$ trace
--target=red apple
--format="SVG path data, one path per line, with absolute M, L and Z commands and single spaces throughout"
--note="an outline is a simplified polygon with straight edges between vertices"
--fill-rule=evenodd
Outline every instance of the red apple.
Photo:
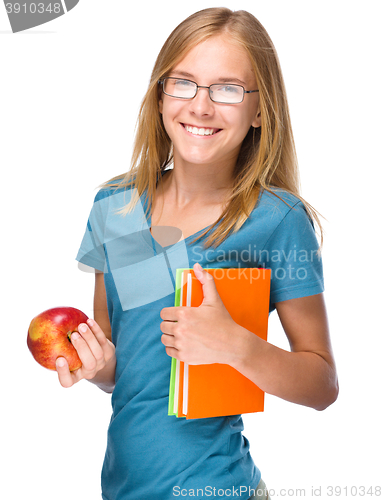
M 88 317 L 78 309 L 70 307 L 56 307 L 45 311 L 33 318 L 28 329 L 27 344 L 32 355 L 39 364 L 51 370 L 56 370 L 56 361 L 58 357 L 63 357 L 67 360 L 70 371 L 74 371 L 82 366 L 81 360 L 71 342 L 70 337 L 73 332 L 78 331 L 78 325 L 87 321 Z

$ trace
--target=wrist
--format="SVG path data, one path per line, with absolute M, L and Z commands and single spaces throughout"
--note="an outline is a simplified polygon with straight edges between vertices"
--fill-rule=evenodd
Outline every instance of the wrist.
M 228 364 L 242 373 L 250 363 L 254 366 L 254 359 L 259 348 L 259 342 L 263 341 L 256 335 L 245 328 L 235 323 L 235 327 L 232 333 L 232 337 L 233 341 L 231 347 L 230 352 L 227 352 L 228 356 L 226 364 Z
M 239 371 L 242 366 L 246 363 L 246 359 L 249 354 L 249 350 L 253 350 L 252 342 L 255 335 L 236 323 L 234 329 L 230 332 L 231 342 L 229 351 L 227 353 L 227 359 L 226 363 L 234 368 Z
M 93 378 L 88 380 L 90 382 L 96 385 L 102 390 L 107 393 L 112 393 L 114 389 L 115 385 L 115 380 L 116 360 L 115 353 L 112 358 L 108 360 L 106 364 Z

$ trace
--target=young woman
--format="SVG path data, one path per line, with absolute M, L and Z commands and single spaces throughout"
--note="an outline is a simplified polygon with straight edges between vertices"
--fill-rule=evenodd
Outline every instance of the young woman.
M 69 372 L 65 358 L 57 359 L 57 369 L 61 384 L 66 388 L 85 378 L 112 394 L 113 411 L 102 475 L 102 492 L 104 500 L 167 500 L 176 496 L 191 497 L 216 494 L 244 498 L 267 498 L 266 488 L 249 452 L 240 415 L 192 420 L 167 416 L 171 357 L 193 364 L 228 363 L 268 393 L 321 411 L 336 400 L 338 387 L 325 310 L 321 261 L 313 226 L 317 214 L 299 195 L 297 165 L 284 85 L 275 49 L 262 25 L 248 12 L 213 7 L 192 15 L 174 30 L 159 53 L 141 109 L 131 171 L 106 183 L 96 197 L 77 259 L 96 270 L 94 320 L 79 326 L 80 335 L 71 337 L 84 366 L 75 372 Z M 202 269 L 210 267 L 271 267 L 270 312 L 276 309 L 291 346 L 291 353 L 267 343 L 234 322 L 219 297 L 212 277 Z M 174 278 L 176 268 L 193 268 L 203 287 L 204 301 L 199 308 L 174 307 Z

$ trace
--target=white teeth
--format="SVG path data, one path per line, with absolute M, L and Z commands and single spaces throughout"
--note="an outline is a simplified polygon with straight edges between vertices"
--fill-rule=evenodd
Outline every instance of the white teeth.
M 200 136 L 209 135 L 213 135 L 214 131 L 214 129 L 209 129 L 193 127 L 186 125 L 185 124 L 185 129 L 189 132 L 195 135 L 202 135 Z

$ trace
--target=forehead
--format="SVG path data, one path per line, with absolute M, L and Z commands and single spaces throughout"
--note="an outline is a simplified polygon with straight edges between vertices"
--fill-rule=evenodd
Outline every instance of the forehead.
M 199 80 L 198 83 L 202 84 L 201 79 L 211 81 L 226 80 L 239 80 L 246 84 L 255 84 L 255 76 L 250 59 L 245 49 L 236 42 L 223 35 L 210 38 L 194 47 L 186 54 L 184 58 L 173 67 L 171 73 L 183 76 L 193 77 Z

